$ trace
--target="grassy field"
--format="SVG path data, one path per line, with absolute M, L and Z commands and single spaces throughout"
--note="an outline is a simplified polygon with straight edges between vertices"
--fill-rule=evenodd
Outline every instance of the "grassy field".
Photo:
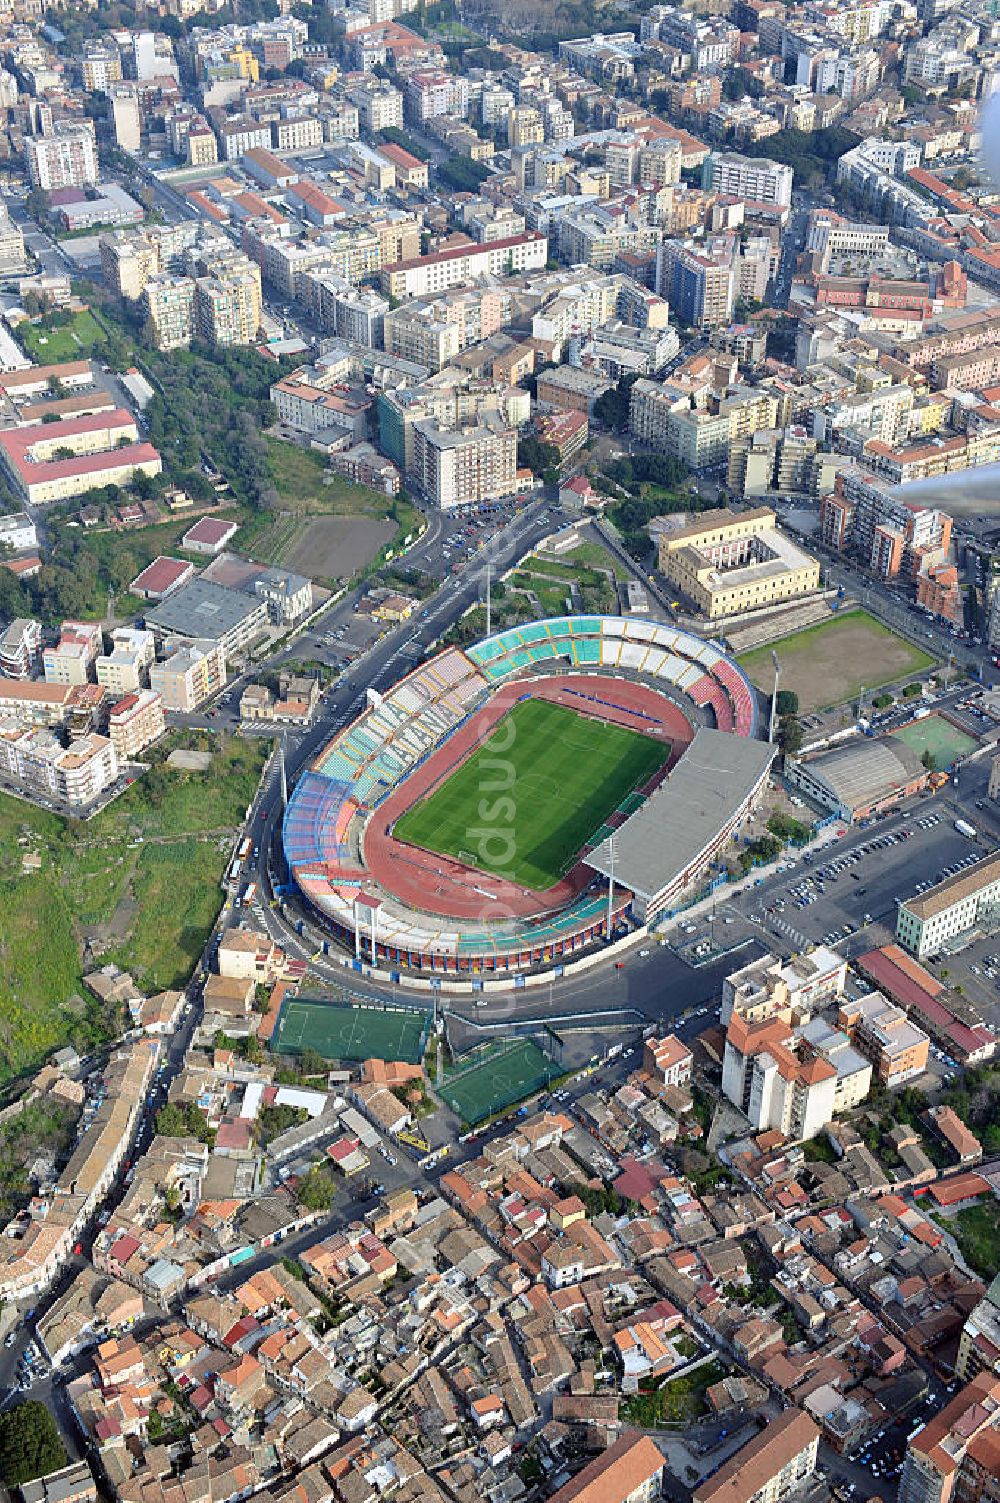
M 781 670 L 781 687 L 798 693 L 800 711 L 805 714 L 843 704 L 857 697 L 863 687 L 869 692 L 931 668 L 935 661 L 927 652 L 904 639 L 862 610 L 836 614 L 813 626 L 740 655 L 738 661 L 758 688 L 769 694 L 773 687 L 772 651 L 777 653 Z
M 552 886 L 575 859 L 582 846 L 631 791 L 647 782 L 669 756 L 669 744 L 579 714 L 562 706 L 530 698 L 515 705 L 486 740 L 449 779 L 398 819 L 393 833 L 414 845 L 449 855 L 541 892 Z
M 954 1235 L 964 1258 L 971 1268 L 989 1283 L 1000 1271 L 1000 1220 L 997 1201 L 992 1198 L 962 1209 L 944 1223 Z
M 88 563 L 76 570 L 77 578 L 87 584 L 89 598 L 80 613 L 85 618 L 104 619 L 108 603 L 108 571 L 109 565 L 126 584 L 158 555 L 165 554 L 188 556 L 200 566 L 206 561 L 194 555 L 184 555 L 178 546 L 179 539 L 202 513 L 195 510 L 183 516 L 125 531 L 67 529 L 66 523 L 57 521 L 52 524 L 57 559 L 67 561 L 69 547 L 75 550 L 74 557 Z M 142 614 L 148 603 L 120 589 L 115 596 L 114 608 L 116 620 L 125 620 Z M 234 506 L 219 514 L 231 520 L 240 520 L 249 514 L 249 510 Z
M 49 1052 L 71 1038 L 86 1042 L 108 1023 L 93 1006 L 72 1000 L 81 993 L 83 970 L 110 959 L 120 964 L 150 991 L 184 983 L 197 960 L 222 900 L 219 884 L 237 830 L 255 789 L 266 750 L 258 742 L 233 738 L 216 744 L 211 768 L 200 774 L 167 769 L 158 751 L 153 769 L 88 825 L 66 821 L 12 798 L 0 798 L 0 1080 L 38 1063 Z M 38 871 L 22 869 L 24 855 L 41 860 Z
M 51 318 L 44 318 L 37 324 L 25 322 L 17 329 L 17 337 L 27 353 L 40 364 L 51 364 L 82 358 L 105 339 L 104 331 L 88 309 L 74 315 L 66 323 L 54 323 Z
M 531 1039 L 519 1039 L 501 1051 L 492 1051 L 486 1059 L 466 1070 L 450 1073 L 439 1089 L 439 1095 L 463 1122 L 472 1125 L 495 1113 L 503 1110 L 539 1090 L 561 1071 Z
M 420 1063 L 428 1018 L 414 1011 L 385 1011 L 301 1000 L 285 999 L 271 1048 L 278 1054 L 298 1054 L 310 1048 L 326 1059 L 361 1060 L 371 1058 Z
M 909 723 L 892 732 L 892 736 L 902 742 L 919 755 L 929 751 L 936 771 L 951 767 L 954 762 L 974 749 L 978 743 L 975 738 L 952 724 L 942 716 L 935 714 Z

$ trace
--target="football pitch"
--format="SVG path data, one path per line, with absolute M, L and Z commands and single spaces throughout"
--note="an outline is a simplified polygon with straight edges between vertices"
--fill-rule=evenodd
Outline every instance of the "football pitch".
M 325 1059 L 358 1060 L 378 1058 L 415 1064 L 421 1061 L 426 1037 L 427 1017 L 415 1011 L 362 1008 L 287 998 L 283 1004 L 271 1047 L 278 1054 L 298 1054 L 310 1048 Z
M 631 792 L 646 783 L 670 756 L 670 744 L 613 724 L 585 717 L 568 708 L 544 700 L 526 699 L 515 705 L 484 742 L 444 783 L 400 817 L 392 831 L 400 840 L 454 858 L 539 892 L 552 887 L 572 864 L 581 848 Z
M 901 741 L 918 754 L 929 753 L 935 770 L 942 770 L 950 767 L 954 762 L 974 749 L 978 743 L 975 737 L 967 734 L 940 715 L 934 714 L 918 720 L 914 720 L 890 733 L 893 739 Z
M 530 1039 L 520 1039 L 496 1052 L 491 1051 L 485 1059 L 466 1070 L 449 1074 L 437 1092 L 463 1122 L 473 1125 L 487 1117 L 501 1111 L 541 1089 L 560 1073 L 560 1068 Z

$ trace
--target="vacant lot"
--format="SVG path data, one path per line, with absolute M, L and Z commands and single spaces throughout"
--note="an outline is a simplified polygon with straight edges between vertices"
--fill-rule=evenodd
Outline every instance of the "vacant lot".
M 856 699 L 862 688 L 871 691 L 931 668 L 934 658 L 887 628 L 864 611 L 853 611 L 831 616 L 828 620 L 739 656 L 738 660 L 758 688 L 770 694 L 774 680 L 771 653 L 776 651 L 781 669 L 781 687 L 798 693 L 800 712 L 807 714 Z
M 237 548 L 264 563 L 286 565 L 324 584 L 347 578 L 371 564 L 385 547 L 400 546 L 420 529 L 420 515 L 410 503 L 355 484 L 332 473 L 321 455 L 289 441 L 269 437 L 267 441 L 271 474 L 280 499 L 272 515 L 260 514 L 249 522 L 235 540 Z
M 399 838 L 426 849 L 444 853 L 540 892 L 552 887 L 575 860 L 580 849 L 628 794 L 648 781 L 669 756 L 670 744 L 578 714 L 561 705 L 530 699 L 516 705 L 481 746 L 446 782 L 403 815 L 393 830 Z
M 954 1235 L 964 1258 L 970 1267 L 988 1281 L 995 1277 L 1000 1270 L 1000 1224 L 998 1220 L 996 1199 L 990 1199 L 962 1209 L 954 1217 L 940 1220 Z
M 83 971 L 104 960 L 116 960 L 149 991 L 184 984 L 200 954 L 222 900 L 220 882 L 234 838 L 257 783 L 266 748 L 251 740 L 203 741 L 214 750 L 210 767 L 203 773 L 177 772 L 162 763 L 177 738 L 168 740 L 150 772 L 88 825 L 67 821 L 10 798 L 0 798 L 0 1079 L 19 1073 L 71 1038 L 86 1043 L 114 1023 L 91 1004 L 82 1006 L 72 1000 L 81 990 Z
M 82 358 L 105 339 L 104 331 L 91 312 L 86 310 L 68 317 L 62 314 L 49 315 L 37 324 L 24 322 L 17 330 L 18 337 L 26 352 L 41 364 L 58 363 Z
M 290 568 L 315 579 L 348 578 L 371 563 L 381 550 L 391 543 L 397 530 L 396 525 L 391 519 L 362 516 L 328 516 L 311 519 L 300 526 L 283 551 L 282 562 Z
M 912 722 L 891 733 L 896 738 L 921 755 L 927 751 L 933 760 L 934 770 L 942 770 L 948 768 L 956 761 L 974 749 L 978 743 L 974 737 L 952 724 L 942 716 L 934 714 Z

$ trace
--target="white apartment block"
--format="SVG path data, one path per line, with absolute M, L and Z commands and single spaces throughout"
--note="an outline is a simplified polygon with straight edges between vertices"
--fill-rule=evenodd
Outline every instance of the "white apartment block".
M 712 152 L 706 159 L 703 168 L 703 186 L 709 191 L 757 202 L 786 207 L 791 203 L 793 172 L 791 167 L 762 158 L 747 158 L 734 153 Z
M 51 730 L 40 728 L 28 729 L 3 720 L 0 724 L 0 767 L 6 777 L 23 786 L 26 792 L 52 799 L 72 808 L 85 808 L 117 780 L 119 769 L 115 748 L 109 739 L 94 733 L 87 734 L 65 748 Z
M 477 425 L 455 430 L 442 429 L 434 419 L 414 423 L 414 472 L 417 482 L 429 500 L 443 510 L 495 500 L 512 494 L 516 487 L 516 434 L 513 430 Z
M 110 695 L 118 696 L 133 693 L 148 685 L 149 670 L 155 659 L 155 639 L 153 633 L 143 629 L 123 626 L 115 629 L 112 635 L 112 649 L 109 654 L 98 656 L 95 663 L 97 682 L 107 689 Z
M 440 292 L 488 277 L 499 277 L 519 272 L 543 269 L 548 257 L 548 241 L 546 236 L 534 231 L 489 244 L 458 247 L 384 267 L 381 273 L 382 291 L 388 295 L 403 300 Z
M 24 149 L 28 176 L 32 186 L 47 192 L 69 187 L 95 186 L 99 177 L 99 165 L 93 124 L 56 121 L 45 135 L 24 137 Z

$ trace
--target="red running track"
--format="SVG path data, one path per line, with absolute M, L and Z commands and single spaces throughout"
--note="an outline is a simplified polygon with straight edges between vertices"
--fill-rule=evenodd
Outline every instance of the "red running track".
M 571 678 L 555 677 L 511 684 L 500 688 L 478 712 L 389 795 L 367 822 L 364 840 L 364 863 L 377 883 L 408 907 L 452 919 L 485 921 L 542 915 L 562 909 L 592 882 L 594 873 L 580 861 L 559 883 L 544 892 L 536 892 L 445 855 L 430 852 L 395 839 L 390 830 L 397 819 L 440 784 L 485 740 L 499 720 L 520 700 L 528 696 L 545 699 L 672 743 L 670 759 L 648 786 L 655 786 L 672 768 L 693 737 L 694 729 L 678 707 L 651 687 L 603 676 L 585 676 Z

